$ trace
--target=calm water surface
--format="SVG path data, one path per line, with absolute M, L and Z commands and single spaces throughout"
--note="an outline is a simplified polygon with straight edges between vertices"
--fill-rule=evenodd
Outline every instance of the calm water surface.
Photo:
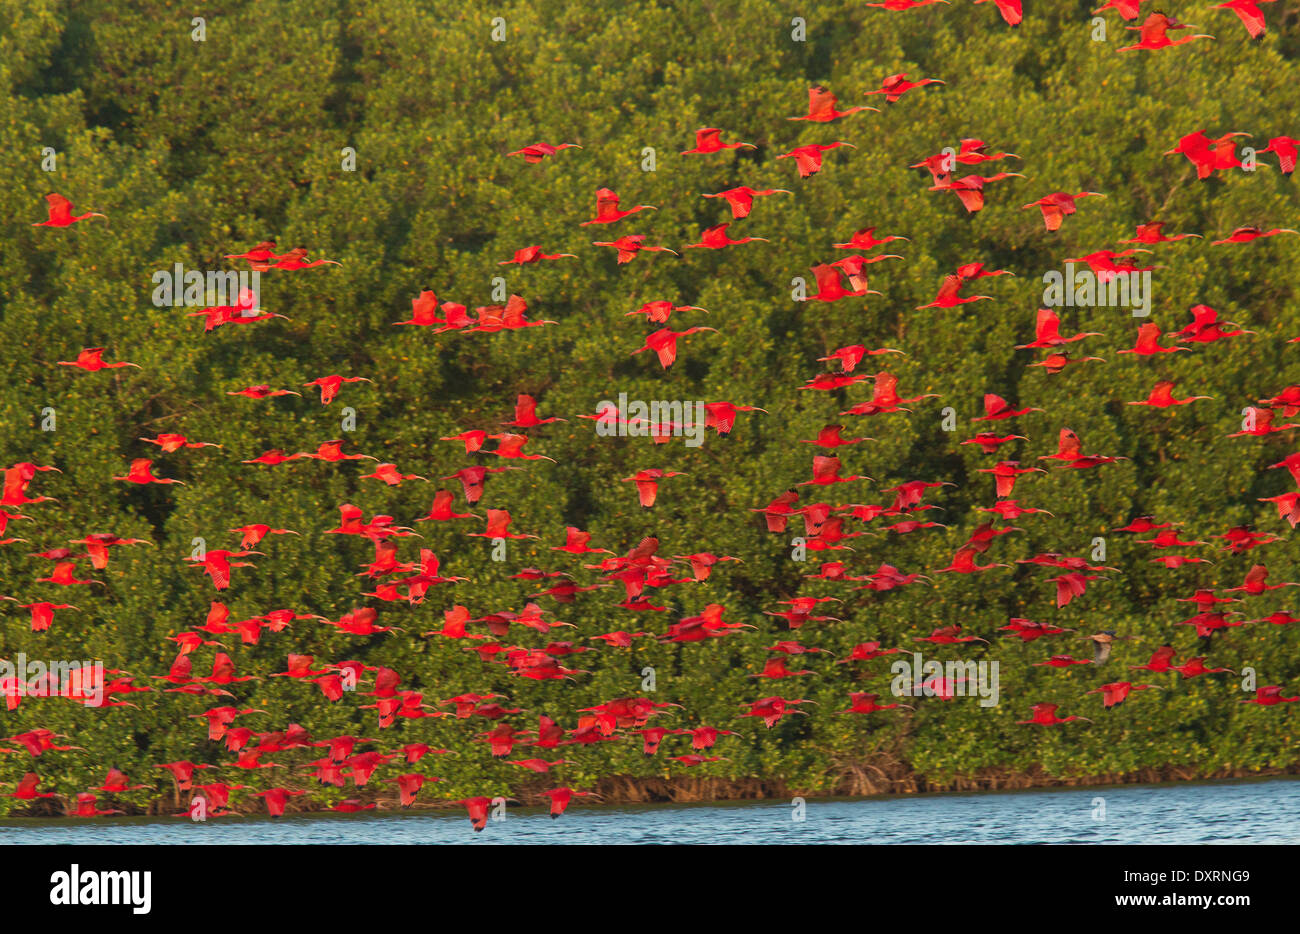
M 1111 843 L 1116 844 L 1300 844 L 1300 780 L 1280 780 L 857 799 L 808 799 L 804 821 L 793 821 L 790 801 L 727 804 L 594 807 L 574 803 L 562 818 L 552 821 L 544 810 L 511 808 L 505 821 L 490 821 L 483 833 L 474 833 L 463 810 L 407 813 L 389 816 L 349 815 L 305 815 L 280 818 L 215 818 L 200 824 L 185 819 L 113 818 L 90 820 L 12 820 L 0 823 L 0 844 L 369 844 L 811 844 Z M 1104 798 L 1104 817 L 1094 819 L 1097 798 Z

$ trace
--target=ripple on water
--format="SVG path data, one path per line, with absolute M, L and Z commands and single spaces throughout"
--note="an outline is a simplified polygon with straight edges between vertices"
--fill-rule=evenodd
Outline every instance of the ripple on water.
M 1300 844 L 1300 779 L 1253 781 L 865 799 L 807 799 L 806 821 L 794 822 L 788 802 L 772 803 L 573 808 L 557 822 L 538 809 L 511 811 L 505 822 L 490 822 L 484 833 L 474 834 L 465 815 L 450 811 L 416 812 L 378 817 L 359 815 L 300 815 L 274 821 L 264 818 L 220 818 L 198 825 L 183 819 L 111 818 L 85 821 L 20 819 L 0 822 L 0 844 L 35 845 L 68 844 L 156 845 L 361 843 L 366 844 L 705 844 L 855 844 L 938 843 L 1095 844 L 1099 843 Z M 1093 821 L 1093 798 L 1106 800 L 1106 818 Z

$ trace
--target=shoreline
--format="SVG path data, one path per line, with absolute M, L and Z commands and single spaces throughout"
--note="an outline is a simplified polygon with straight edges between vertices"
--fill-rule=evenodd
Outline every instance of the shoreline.
M 767 785 L 755 779 L 752 784 L 722 779 L 696 779 L 690 784 L 743 786 L 744 793 L 721 794 L 703 795 L 700 788 L 682 788 L 683 781 L 633 779 L 617 776 L 602 780 L 595 787 L 615 781 L 643 786 L 647 796 L 640 799 L 615 793 L 602 800 L 582 799 L 581 810 L 656 809 L 676 807 L 740 806 L 790 802 L 796 796 L 810 802 L 880 801 L 923 798 L 956 797 L 1131 788 L 1166 788 L 1202 785 L 1254 784 L 1267 781 L 1300 779 L 1300 762 L 1287 767 L 1257 771 L 1231 770 L 1231 774 L 1201 774 L 1183 777 L 1176 768 L 1069 779 L 1019 773 L 1001 777 L 1006 783 L 999 787 L 962 787 L 999 778 L 963 779 L 918 790 L 906 789 L 857 794 L 838 792 L 801 794 L 793 790 L 767 794 L 750 793 Z M 211 820 L 238 818 L 269 821 L 296 818 L 360 818 L 433 816 L 438 812 L 463 817 L 463 806 L 446 799 L 418 801 L 410 808 L 399 807 L 397 796 L 384 794 L 362 801 L 379 807 L 355 812 L 338 812 L 326 807 L 311 809 L 287 809 L 282 818 L 271 818 L 259 802 L 243 802 Z M 186 821 L 186 816 L 169 809 L 151 807 L 132 813 L 100 818 L 74 818 L 62 813 L 0 817 L 0 826 L 67 825 Z M 509 807 L 523 813 L 547 810 L 544 804 L 522 803 L 537 796 L 522 790 L 513 797 L 520 803 Z M 668 786 L 678 797 L 658 797 L 659 785 Z M 1147 773 L 1173 773 L 1173 777 L 1146 779 Z M 535 783 L 540 788 L 551 783 Z

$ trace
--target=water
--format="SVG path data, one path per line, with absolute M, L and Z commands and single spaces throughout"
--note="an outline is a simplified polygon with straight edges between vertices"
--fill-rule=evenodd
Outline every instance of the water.
M 17 844 L 417 844 L 447 843 L 496 844 L 1036 844 L 1300 844 L 1300 779 L 1251 781 L 853 799 L 808 799 L 805 821 L 794 821 L 789 801 L 691 805 L 583 806 L 578 801 L 557 821 L 541 809 L 509 809 L 507 820 L 490 822 L 483 833 L 474 833 L 463 809 L 409 812 L 391 815 L 292 815 L 273 821 L 268 818 L 214 818 L 202 824 L 182 818 L 112 818 L 89 820 L 10 820 L 0 824 L 0 845 Z M 1096 798 L 1104 798 L 1105 817 L 1094 820 Z

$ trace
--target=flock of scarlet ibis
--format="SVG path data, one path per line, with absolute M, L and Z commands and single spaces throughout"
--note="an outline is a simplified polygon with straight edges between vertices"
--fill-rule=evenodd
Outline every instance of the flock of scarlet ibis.
M 167 673 L 141 676 L 121 670 L 84 667 L 59 685 L 9 679 L 0 685 L 10 712 L 30 697 L 55 693 L 89 707 L 136 706 L 120 697 L 177 693 L 228 701 L 191 717 L 207 722 L 206 739 L 235 757 L 226 767 L 254 772 L 284 766 L 264 759 L 285 750 L 320 748 L 328 753 L 310 763 L 312 777 L 325 786 L 365 788 L 377 768 L 394 761 L 401 770 L 416 767 L 425 756 L 450 752 L 418 742 L 359 751 L 358 747 L 389 746 L 380 738 L 345 735 L 316 740 L 300 723 L 261 733 L 244 724 L 247 717 L 275 715 L 275 711 L 238 706 L 238 685 L 265 677 L 295 679 L 333 704 L 349 695 L 374 701 L 362 706 L 375 711 L 377 734 L 403 720 L 443 717 L 480 718 L 495 725 L 474 737 L 493 757 L 510 757 L 521 746 L 537 755 L 506 760 L 522 769 L 542 775 L 567 763 L 563 758 L 545 759 L 566 745 L 590 745 L 638 735 L 647 756 L 656 755 L 667 736 L 689 736 L 689 752 L 666 757 L 689 768 L 720 759 L 711 754 L 720 738 L 741 735 L 732 730 L 704 724 L 673 727 L 651 725 L 651 720 L 682 706 L 641 697 L 623 697 L 576 711 L 576 725 L 569 729 L 545 715 L 538 716 L 535 730 L 518 729 L 510 718 L 525 711 L 508 705 L 508 697 L 491 692 L 467 693 L 434 701 L 421 692 L 402 688 L 402 672 L 353 660 L 321 662 L 309 655 L 288 653 L 284 671 L 240 675 L 229 651 L 215 651 L 208 674 L 195 674 L 195 656 L 206 648 L 227 649 L 213 637 L 237 638 L 244 644 L 257 644 L 265 634 L 281 634 L 296 621 L 311 620 L 350 634 L 365 636 L 404 631 L 402 627 L 377 625 L 378 610 L 367 606 L 334 619 L 290 609 L 276 609 L 248 619 L 234 620 L 224 602 L 213 599 L 203 623 L 169 637 L 179 650 Z M 444 625 L 419 637 L 467 641 L 473 664 L 505 666 L 514 676 L 536 680 L 571 681 L 590 672 L 566 666 L 570 657 L 589 652 L 620 652 L 641 638 L 679 644 L 700 643 L 757 626 L 723 619 L 727 608 L 712 602 L 700 614 L 676 620 L 659 632 L 637 626 L 581 636 L 598 646 L 555 640 L 553 630 L 571 626 L 533 601 L 520 611 L 498 610 L 476 617 L 459 602 L 444 611 Z M 893 496 L 878 504 L 801 502 L 805 488 L 841 489 L 840 484 L 872 482 L 870 477 L 846 473 L 836 450 L 873 440 L 864 436 L 846 437 L 844 424 L 826 424 L 813 439 L 795 439 L 823 451 L 812 456 L 812 475 L 754 509 L 772 534 L 786 533 L 789 522 L 801 518 L 808 550 L 828 554 L 848 549 L 847 541 L 866 533 L 846 526 L 851 521 L 865 526 L 882 519 L 881 529 L 896 536 L 946 526 L 923 518 L 935 505 L 923 502 L 927 494 L 953 484 L 939 479 L 911 480 L 880 491 Z M 581 585 L 569 570 L 519 569 L 512 578 L 543 588 L 528 599 L 552 598 L 563 607 L 583 593 L 621 584 L 625 599 L 615 607 L 623 613 L 652 614 L 666 610 L 653 599 L 656 591 L 684 584 L 706 584 L 715 570 L 742 558 L 702 551 L 679 555 L 660 555 L 658 538 L 646 538 L 621 554 L 591 545 L 592 534 L 576 527 L 567 527 L 564 542 L 549 548 L 569 558 L 596 560 L 582 568 L 596 572 L 593 584 Z M 540 417 L 536 398 L 521 393 L 505 431 L 470 428 L 440 440 L 464 445 L 466 456 L 492 456 L 511 463 L 501 466 L 469 465 L 436 480 L 459 480 L 466 506 L 459 506 L 453 490 L 438 489 L 428 513 L 413 522 L 482 521 L 484 528 L 466 535 L 491 539 L 535 539 L 539 536 L 512 530 L 515 517 L 506 509 L 485 509 L 481 516 L 470 511 L 482 498 L 491 474 L 524 469 L 527 462 L 553 460 L 540 453 L 524 452 L 532 439 L 521 432 L 566 420 L 557 416 Z M 1016 405 L 990 392 L 983 397 L 983 414 L 970 420 L 974 423 L 1002 423 L 997 430 L 981 430 L 959 443 L 976 446 L 995 462 L 980 470 L 993 478 L 991 505 L 981 508 L 993 517 L 978 526 L 945 567 L 927 569 L 936 574 L 976 574 L 1012 565 L 979 560 L 998 539 L 1024 530 L 1006 524 L 1026 516 L 1053 516 L 1049 511 L 1024 504 L 1012 496 L 1021 480 L 1049 472 L 1043 467 L 996 459 L 1003 444 L 1030 439 L 1008 427 L 1018 418 L 1042 408 Z M 400 559 L 401 541 L 416 535 L 412 526 L 401 526 L 393 516 L 372 515 L 354 504 L 343 504 L 331 533 L 369 541 L 374 555 L 362 573 L 376 589 L 357 594 L 385 603 L 422 604 L 433 588 L 466 580 L 441 573 L 439 557 L 427 547 Z M 904 353 L 898 349 L 848 345 L 816 360 L 831 367 L 810 379 L 801 389 L 826 392 L 871 382 L 871 397 L 838 414 L 871 417 L 903 411 L 935 394 L 900 395 L 897 378 L 886 371 L 866 375 L 857 369 L 867 357 Z M 1247 624 L 1290 625 L 1298 620 L 1282 609 L 1263 615 L 1264 606 L 1253 620 L 1222 607 L 1300 584 L 1269 581 L 1267 565 L 1257 562 L 1240 585 L 1218 593 L 1203 587 L 1181 601 L 1193 603 L 1197 612 L 1179 625 L 1193 626 L 1202 646 L 1212 646 L 1215 633 Z M 451 331 L 488 333 L 557 324 L 527 319 L 527 301 L 514 294 L 505 305 L 469 309 L 426 290 L 412 300 L 411 317 L 393 325 L 432 329 L 433 335 Z M 933 192 L 953 192 L 968 213 L 979 212 L 996 190 L 990 184 L 1023 174 L 960 175 L 958 168 L 1020 157 L 1013 153 L 992 150 L 980 139 L 963 139 L 956 146 L 927 157 L 912 166 L 930 171 Z M 910 242 L 900 235 L 877 236 L 874 227 L 861 227 L 846 241 L 828 245 L 853 255 L 812 268 L 816 290 L 807 301 L 832 302 L 879 293 L 868 288 L 868 267 L 902 254 L 872 252 L 887 244 Z M 625 234 L 592 245 L 616 249 L 618 265 L 631 262 L 641 253 L 663 252 L 681 256 L 685 249 L 719 249 L 766 241 L 759 237 L 731 237 L 729 223 L 749 217 L 759 199 L 777 195 L 798 196 L 793 189 L 737 187 L 701 195 L 723 201 L 732 219 L 704 229 L 697 243 L 685 244 L 680 251 L 646 242 L 645 235 Z M 79 539 L 34 555 L 52 563 L 53 571 L 31 580 L 92 593 L 101 580 L 83 576 L 82 561 L 101 574 L 108 569 L 113 548 L 153 544 L 104 532 L 92 532 Z M 199 792 L 184 815 L 192 815 L 199 801 L 209 815 L 229 814 L 231 794 L 243 791 L 263 799 L 271 816 L 284 814 L 291 798 L 308 794 L 302 789 L 277 786 L 254 791 L 242 784 L 220 781 L 195 784 L 195 773 L 222 767 L 185 760 L 157 764 L 173 777 L 177 791 Z M 1161 328 L 1153 322 L 1138 326 L 1133 346 L 1117 352 L 1152 358 L 1250 334 L 1203 304 L 1192 307 L 1193 321 L 1172 334 L 1175 344 L 1161 344 Z M 208 576 L 219 596 L 232 587 L 232 572 L 253 564 L 240 559 L 266 556 L 256 549 L 271 536 L 296 536 L 299 530 L 272 527 L 251 516 L 229 533 L 239 536 L 238 548 L 210 548 L 190 562 Z M 57 466 L 23 462 L 6 468 L 0 507 L 0 546 L 27 541 L 4 535 L 10 522 L 32 521 L 56 499 L 39 492 L 47 481 L 36 482 L 39 474 L 60 471 Z M 289 454 L 283 451 L 226 453 L 244 464 L 275 465 L 303 458 L 333 463 L 354 460 L 374 461 L 373 471 L 363 476 L 391 486 L 428 479 L 370 454 L 344 451 L 344 440 L 323 441 L 316 450 Z M 1101 356 L 1074 356 L 1063 348 L 1099 334 L 1092 332 L 1063 335 L 1061 318 L 1052 310 L 1040 308 L 1033 323 L 1033 340 L 1015 347 L 1044 350 L 1047 356 L 1031 365 L 1054 377 L 1077 363 L 1106 363 Z M 661 298 L 626 314 L 643 315 L 654 329 L 632 355 L 652 350 L 665 370 L 674 364 L 683 337 L 717 331 L 699 325 L 676 331 L 668 327 L 672 315 L 707 311 Z M 1169 568 L 1208 562 L 1193 551 L 1212 542 L 1183 538 L 1176 524 L 1141 515 L 1113 532 L 1151 537 L 1138 540 L 1159 553 L 1150 560 Z M 1089 585 L 1119 570 L 1053 551 L 1016 561 L 1058 572 L 1043 582 L 1054 586 L 1058 609 L 1085 593 Z M 1267 441 L 1274 434 L 1300 427 L 1297 423 L 1277 424 L 1274 419 L 1300 416 L 1300 385 L 1288 385 L 1271 397 L 1251 401 L 1242 429 L 1232 435 Z M 823 560 L 810 579 L 856 585 L 856 589 L 886 592 L 935 578 L 884 564 L 866 574 L 852 574 L 844 560 Z M 1184 155 L 1202 178 L 1243 165 L 1235 153 L 1236 132 L 1212 140 L 1200 131 L 1186 135 L 1166 155 Z M 227 257 L 258 271 L 295 271 L 340 264 L 330 259 L 309 260 L 304 246 L 280 254 L 274 239 Z M 1013 274 L 972 261 L 945 277 L 934 300 L 918 308 L 950 309 L 994 297 L 964 293 L 970 285 L 984 278 Z M 349 384 L 372 381 L 364 376 L 329 374 L 292 389 L 259 384 L 225 392 L 257 401 L 318 390 L 321 404 L 329 406 Z M 1068 427 L 1060 427 L 1056 452 L 1037 456 L 1059 469 L 1088 470 L 1112 465 L 1126 458 L 1086 452 L 1081 437 Z M 817 673 L 811 668 L 790 668 L 792 658 L 831 653 L 788 636 L 767 647 L 772 654 L 754 678 L 775 681 Z M 1179 661 L 1172 644 L 1164 644 L 1143 664 L 1126 668 L 1151 673 L 1175 672 L 1184 679 L 1234 671 L 1225 666 L 1208 666 L 1209 652 Z M 820 605 L 840 598 L 797 596 L 763 612 L 794 633 L 813 622 L 844 622 L 835 616 L 817 614 Z M 775 695 L 744 702 L 736 714 L 737 724 L 754 717 L 770 728 L 787 716 L 810 716 L 806 700 Z M 232 305 L 205 308 L 190 315 L 203 318 L 206 331 L 284 317 L 257 311 L 255 296 L 245 293 Z M 122 812 L 117 808 L 101 809 L 97 793 L 118 794 L 150 786 L 135 784 L 118 768 L 108 768 L 102 783 L 78 795 L 70 815 L 86 817 Z M 39 759 L 45 752 L 80 750 L 49 729 L 37 728 L 4 738 L 13 747 L 0 747 L 0 752 Z M 1101 196 L 1101 192 L 1051 192 L 1023 206 L 1038 209 L 1049 235 L 1079 209 L 1080 199 Z M 1153 268 L 1139 266 L 1135 255 L 1152 251 L 1136 247 L 1118 252 L 1105 248 L 1075 259 L 1103 278 Z M 1092 658 L 1053 654 L 1036 665 L 1052 668 L 1108 664 L 1115 643 L 1132 637 L 1104 630 L 1081 637 L 1092 643 Z M 809 93 L 807 113 L 787 119 L 827 124 L 876 107 L 843 107 L 827 89 L 815 86 Z M 657 206 L 639 204 L 624 208 L 616 191 L 603 187 L 596 192 L 595 215 L 579 226 L 617 225 Z M 1187 27 L 1160 12 L 1150 14 L 1140 28 L 1141 42 L 1127 48 L 1153 50 L 1184 44 L 1201 36 L 1170 39 L 1166 33 Z M 849 142 L 834 141 L 823 144 L 800 146 L 775 158 L 793 160 L 799 177 L 817 175 L 829 151 L 856 148 Z M 1237 555 L 1280 540 L 1279 536 L 1236 525 L 1215 535 L 1223 550 Z M 1077 632 L 1051 624 L 1014 617 L 995 634 L 1027 643 Z M 654 508 L 661 484 L 685 473 L 646 467 L 620 481 L 634 484 L 641 507 Z M 112 479 L 138 485 L 183 483 L 169 476 L 169 464 L 134 456 L 126 473 Z M 724 141 L 724 132 L 716 127 L 696 130 L 694 146 L 681 152 L 681 157 L 707 157 L 755 145 L 744 141 Z M 1210 399 L 1199 395 L 1176 398 L 1173 381 L 1155 374 L 1154 386 L 1145 399 L 1125 400 L 1127 405 L 1167 409 Z M 83 348 L 74 359 L 56 365 L 84 370 L 90 380 L 97 371 L 137 366 L 101 348 Z M 1081 697 L 1098 694 L 1105 710 L 1123 705 L 1132 693 L 1174 687 L 1107 679 Z M 706 427 L 723 436 L 733 431 L 739 413 L 767 411 L 756 406 L 720 401 L 706 405 Z M 31 631 L 40 633 L 55 625 L 55 611 L 80 611 L 74 604 L 4 597 L 30 613 Z M 879 88 L 864 93 L 883 96 L 890 106 L 915 89 L 946 83 L 938 78 L 909 79 L 905 73 L 885 76 Z M 139 438 L 165 456 L 222 444 L 196 440 L 178 431 Z M 34 226 L 61 228 L 104 215 L 93 212 L 76 215 L 67 197 L 49 194 L 48 219 Z M 394 784 L 403 807 L 413 805 L 423 786 L 440 780 L 421 771 L 405 771 L 381 781 Z M 1153 246 L 1201 236 L 1188 233 L 1165 235 L 1160 221 L 1138 222 L 1134 236 L 1118 243 Z M 913 641 L 935 646 L 990 642 L 983 637 L 965 634 L 961 624 L 953 622 Z M 886 710 L 914 709 L 911 704 L 879 704 L 880 694 L 853 691 L 842 714 L 867 715 Z M 507 154 L 532 166 L 581 145 L 537 143 Z M 866 640 L 833 665 L 859 664 L 903 651 Z M 500 264 L 529 264 L 562 260 L 575 254 L 544 252 L 540 244 L 521 247 Z M 1292 491 L 1261 500 L 1275 504 L 1280 518 L 1293 528 L 1300 523 L 1300 492 Z M 1089 719 L 1078 715 L 1057 716 L 1057 704 L 1037 703 L 1023 725 L 1054 725 Z M 1245 244 L 1296 230 L 1241 227 L 1213 243 L 1217 245 Z M 1262 152 L 1275 154 L 1283 174 L 1295 168 L 1297 140 L 1279 135 Z M 1300 701 L 1277 685 L 1267 685 L 1243 702 L 1266 707 Z M 495 800 L 487 795 L 462 799 L 476 831 L 484 829 Z M 562 785 L 544 793 L 554 817 L 562 814 L 572 799 L 595 794 Z M 1265 29 L 1257 7 L 1244 0 L 1219 5 L 1238 13 L 1253 37 Z M 10 796 L 27 801 L 55 796 L 39 790 L 40 778 L 34 770 L 22 779 Z M 1271 467 L 1287 471 L 1300 490 L 1300 451 L 1279 458 Z M 1112 0 L 1100 9 L 1117 11 L 1128 20 L 1138 16 L 1139 0 Z M 1016 25 L 1022 19 L 1019 0 L 993 0 L 1009 24 Z M 895 11 L 947 0 L 887 0 L 869 5 Z M 931 693 L 951 701 L 958 685 L 940 677 L 930 682 Z M 661 423 L 647 426 L 656 443 L 664 441 L 682 426 Z M 608 409 L 575 417 L 599 422 L 630 421 Z M 376 807 L 353 797 L 333 806 L 336 811 L 357 811 Z M 522 628 L 542 635 L 542 646 L 513 644 Z

